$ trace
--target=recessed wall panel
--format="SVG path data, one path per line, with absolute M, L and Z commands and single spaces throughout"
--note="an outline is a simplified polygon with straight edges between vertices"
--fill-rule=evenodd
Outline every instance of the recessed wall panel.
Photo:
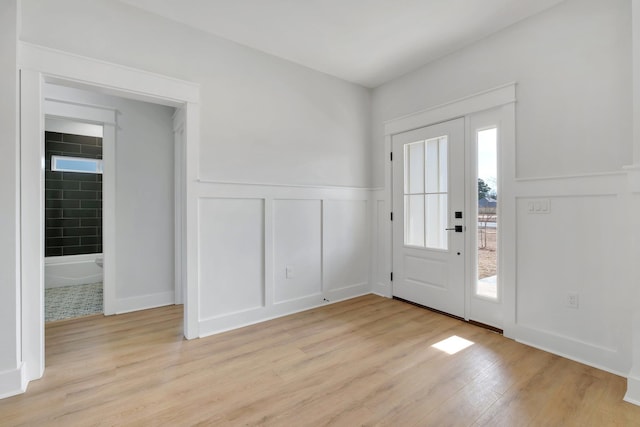
M 204 319 L 253 309 L 264 305 L 264 201 L 260 199 L 207 198 L 199 200 L 199 274 L 200 296 L 200 318 Z
M 548 213 L 541 214 L 534 210 L 529 210 L 530 201 L 536 203 L 539 199 L 519 198 L 517 206 L 518 223 L 517 270 L 517 318 L 518 324 L 537 330 L 564 336 L 603 348 L 616 349 L 618 325 L 623 323 L 622 315 L 626 297 L 619 274 L 623 267 L 614 256 L 604 255 L 620 253 L 620 242 L 624 232 L 616 215 L 619 210 L 619 199 L 615 196 L 595 195 L 545 198 L 549 205 Z M 568 301 L 570 293 L 579 297 L 577 307 L 570 306 Z
M 368 267 L 369 247 L 367 209 L 367 201 L 353 200 L 333 200 L 324 202 L 324 239 L 323 246 L 324 268 L 324 282 L 325 290 L 335 290 L 368 282 Z
M 321 293 L 321 247 L 321 200 L 276 200 L 273 202 L 274 232 L 274 303 L 283 302 Z
M 386 283 L 389 277 L 389 260 L 387 259 L 386 242 L 385 235 L 386 237 L 386 228 L 388 224 L 389 213 L 383 200 L 378 200 L 376 203 L 377 212 L 376 219 L 376 242 L 375 246 L 376 250 L 376 263 L 375 267 L 376 275 L 376 280 L 380 283 Z

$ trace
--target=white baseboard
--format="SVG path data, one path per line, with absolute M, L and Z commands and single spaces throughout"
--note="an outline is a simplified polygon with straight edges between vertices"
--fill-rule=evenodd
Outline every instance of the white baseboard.
M 331 302 L 335 302 L 350 299 L 359 296 L 367 294 L 371 292 L 370 286 L 368 282 L 364 282 L 347 286 L 341 288 L 328 290 L 325 293 L 327 299 Z
M 203 319 L 199 320 L 199 337 L 201 338 L 259 323 L 277 318 L 327 305 L 369 294 L 371 293 L 368 283 L 351 286 L 327 292 L 328 301 L 324 300 L 322 295 L 314 295 L 280 303 L 271 306 L 260 307 L 253 309 L 230 314 Z
M 516 325 L 513 337 L 516 341 L 547 352 L 620 376 L 626 377 L 625 370 L 621 355 L 618 351 L 577 340 L 572 338 L 559 335 L 520 325 Z
M 175 294 L 173 290 L 168 292 L 165 292 L 127 298 L 116 299 L 116 314 L 120 314 L 153 308 L 175 304 Z
M 23 363 L 19 368 L 12 370 L 0 372 L 0 399 L 2 399 L 16 395 L 21 394 L 25 392 L 28 384 L 25 374 L 25 367 Z
M 640 378 L 632 376 L 627 377 L 627 390 L 623 400 L 629 403 L 640 406 Z
M 391 286 L 385 283 L 379 282 L 375 282 L 373 285 L 372 289 L 372 293 L 376 294 L 377 295 L 385 297 L 390 298 L 392 297 Z

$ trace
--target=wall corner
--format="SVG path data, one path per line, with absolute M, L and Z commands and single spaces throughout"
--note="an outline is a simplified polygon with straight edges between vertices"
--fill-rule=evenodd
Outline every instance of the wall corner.
M 629 299 L 635 302 L 635 306 L 631 307 L 631 323 L 629 331 L 630 351 L 629 357 L 631 364 L 630 372 L 627 377 L 627 391 L 623 400 L 640 406 L 640 305 L 639 301 L 640 292 L 635 285 L 640 279 L 640 267 L 634 262 L 640 255 L 640 224 L 637 220 L 640 209 L 640 164 L 636 164 L 623 168 L 627 174 L 627 194 L 628 200 L 626 220 L 629 225 L 628 243 L 629 251 L 627 261 L 627 277 L 630 292 Z
M 0 399 L 6 398 L 23 393 L 27 390 L 28 381 L 26 375 L 26 368 L 24 364 L 21 364 L 18 368 L 11 370 L 0 372 Z
M 640 406 L 640 378 L 638 377 L 629 376 L 627 379 L 627 390 L 623 400 L 629 403 Z

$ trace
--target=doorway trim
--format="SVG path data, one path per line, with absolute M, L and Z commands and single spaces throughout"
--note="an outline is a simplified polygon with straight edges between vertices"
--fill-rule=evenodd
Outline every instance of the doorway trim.
M 513 185 L 515 181 L 515 119 L 516 83 L 513 82 L 484 91 L 391 120 L 384 123 L 385 142 L 385 204 L 393 209 L 392 178 L 392 161 L 390 156 L 393 136 L 397 134 L 455 119 L 464 117 L 468 129 L 468 116 L 484 111 L 499 108 L 503 117 L 501 164 L 502 175 L 501 182 L 503 203 L 501 209 L 502 216 L 501 225 L 504 237 L 502 241 L 503 260 L 502 275 L 504 336 L 515 338 L 516 312 L 516 274 L 515 270 L 516 250 L 515 196 Z M 388 224 L 389 233 L 390 263 L 393 269 L 393 254 L 392 245 L 393 233 L 391 220 Z M 468 319 L 469 308 L 467 298 L 465 298 L 465 319 Z M 393 283 L 391 281 L 387 297 L 393 296 Z
M 19 45 L 19 67 L 21 83 L 20 106 L 20 184 L 21 206 L 20 228 L 21 236 L 21 317 L 22 359 L 24 370 L 24 378 L 27 382 L 42 377 L 45 365 L 44 344 L 44 250 L 44 201 L 42 196 L 44 184 L 43 162 L 44 102 L 42 90 L 44 82 L 61 84 L 76 88 L 97 90 L 106 94 L 179 108 L 184 111 L 184 129 L 183 188 L 184 201 L 181 207 L 184 244 L 178 247 L 187 268 L 182 273 L 186 290 L 184 304 L 184 336 L 188 339 L 197 338 L 199 334 L 198 292 L 196 279 L 197 269 L 197 219 L 195 189 L 197 175 L 199 136 L 200 129 L 199 106 L 200 88 L 198 84 L 22 42 Z

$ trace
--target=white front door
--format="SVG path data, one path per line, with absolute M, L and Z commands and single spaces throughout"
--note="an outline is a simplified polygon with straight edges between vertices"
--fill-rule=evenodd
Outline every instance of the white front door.
M 465 209 L 464 118 L 446 122 L 398 134 L 392 136 L 393 176 L 393 295 L 406 300 L 460 317 L 465 317 Z

